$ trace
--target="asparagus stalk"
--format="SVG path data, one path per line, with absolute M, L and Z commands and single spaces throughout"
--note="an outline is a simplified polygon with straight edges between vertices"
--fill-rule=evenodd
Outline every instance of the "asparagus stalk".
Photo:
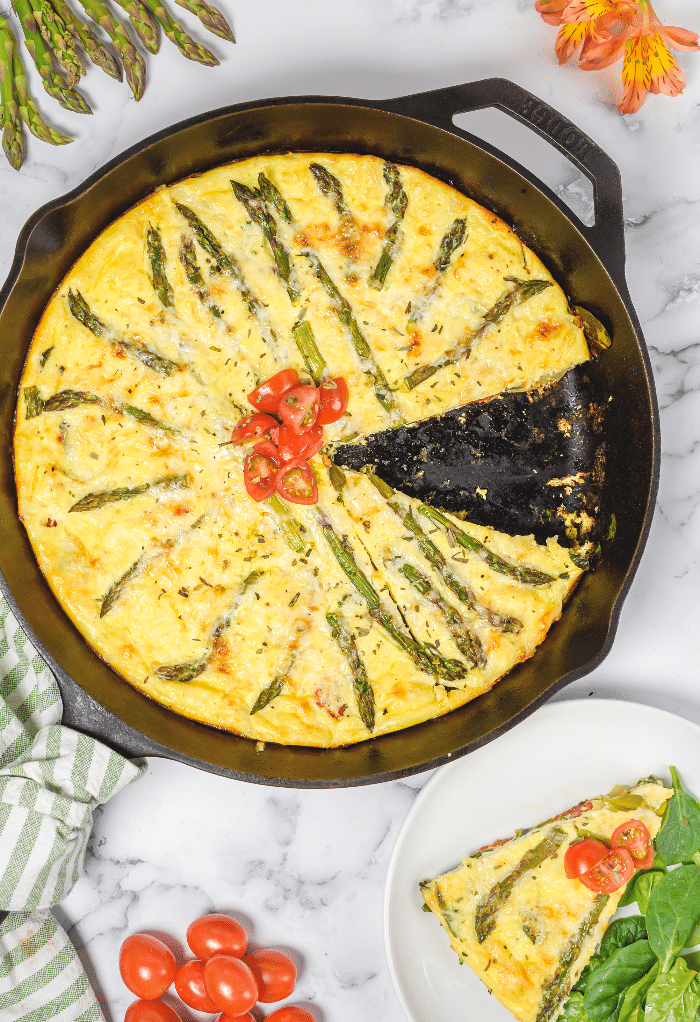
M 15 170 L 19 170 L 24 160 L 25 148 L 18 102 L 18 98 L 13 70 L 12 41 L 9 26 L 5 19 L 0 17 L 0 106 L 2 114 L 3 135 L 2 140 L 3 149 L 10 164 Z
M 418 592 L 431 602 L 443 616 L 458 649 L 464 657 L 473 667 L 485 665 L 485 658 L 482 645 L 478 637 L 471 632 L 458 610 L 446 601 L 425 576 L 414 566 L 406 562 L 401 566 L 400 570 Z
M 266 207 L 261 193 L 244 184 L 232 180 L 231 184 L 235 196 L 243 206 L 253 222 L 260 228 L 272 254 L 278 276 L 285 283 L 290 302 L 295 303 L 300 295 L 299 287 L 293 279 L 292 265 L 289 254 L 277 234 L 277 227 L 275 219 Z
M 599 894 L 576 934 L 572 936 L 561 954 L 553 977 L 544 988 L 535 1022 L 550 1022 L 558 1013 L 562 1001 L 569 995 L 571 967 L 579 956 L 584 943 L 596 925 L 609 899 L 609 894 Z
M 63 21 L 47 0 L 30 0 L 35 19 L 45 43 L 53 53 L 56 59 L 65 72 L 67 85 L 71 90 L 85 73 L 85 68 L 75 48 L 72 36 L 68 31 Z
M 113 607 L 129 583 L 138 573 L 140 569 L 141 560 L 139 559 L 118 579 L 114 583 L 101 602 L 100 609 L 100 618 L 103 618 Z
M 327 365 L 318 347 L 310 322 L 304 318 L 306 311 L 306 306 L 292 328 L 292 333 L 309 372 L 318 386 L 322 379 Z
M 48 399 L 43 400 L 36 386 L 24 388 L 24 394 L 27 419 L 35 417 L 46 411 L 66 410 L 84 404 L 95 404 L 101 402 L 99 397 L 83 392 L 68 389 L 58 392 Z
M 302 534 L 303 526 L 292 515 L 288 507 L 277 494 L 273 493 L 264 503 L 276 514 L 285 542 L 293 551 L 299 553 L 303 552 L 307 545 Z
M 91 28 L 79 19 L 65 0 L 51 0 L 53 8 L 63 21 L 76 43 L 80 43 L 91 61 L 117 81 L 123 81 L 123 71 L 120 63 L 106 46 L 102 44 Z
M 185 475 L 167 476 L 153 483 L 144 483 L 132 488 L 124 487 L 109 491 L 92 492 L 87 494 L 68 509 L 71 512 L 81 512 L 99 510 L 108 504 L 130 499 L 140 495 L 157 486 L 184 488 L 189 488 L 189 477 Z
M 165 269 L 166 255 L 159 228 L 149 225 L 146 242 L 148 258 L 151 266 L 152 285 L 164 307 L 174 307 L 174 293 Z
M 193 242 L 190 238 L 182 236 L 179 252 L 179 258 L 189 282 L 192 286 L 200 302 L 205 305 L 214 318 L 220 319 L 223 314 L 221 309 L 212 302 L 197 261 L 196 252 Z
M 373 731 L 375 726 L 375 704 L 374 693 L 358 650 L 354 637 L 346 627 L 338 611 L 328 613 L 326 617 L 331 629 L 331 633 L 348 663 L 352 672 L 354 692 L 360 717 L 369 731 Z
M 5 20 L 0 18 L 0 46 L 4 41 L 6 52 L 12 56 L 12 70 L 20 116 L 32 133 L 41 140 L 57 145 L 70 143 L 72 139 L 64 136 L 44 122 L 33 99 L 29 93 L 24 69 L 14 36 L 9 25 Z
M 42 84 L 48 95 L 55 99 L 65 108 L 78 113 L 91 114 L 92 110 L 77 90 L 68 87 L 64 79 L 54 70 L 51 54 L 43 40 L 29 0 L 14 0 L 15 9 L 21 24 L 26 46 L 42 79 Z
M 260 192 L 265 202 L 276 209 L 282 220 L 289 224 L 293 223 L 294 219 L 292 213 L 281 192 L 267 176 L 261 171 L 258 177 L 258 184 Z
M 469 333 L 452 349 L 447 352 L 445 358 L 436 363 L 416 368 L 405 380 L 410 391 L 435 374 L 439 370 L 467 358 L 475 344 L 490 326 L 500 322 L 513 307 L 526 301 L 551 285 L 550 281 L 537 279 L 523 280 L 513 277 L 504 277 L 505 281 L 512 282 L 516 285 L 502 294 L 492 308 L 485 313 L 479 327 Z
M 342 217 L 351 217 L 352 215 L 350 210 L 345 202 L 340 181 L 325 167 L 318 163 L 310 163 L 309 168 L 315 179 L 321 193 L 330 199 L 337 213 Z
M 350 304 L 338 289 L 315 253 L 306 250 L 304 254 L 309 258 L 316 276 L 333 302 L 336 314 L 347 331 L 361 361 L 364 373 L 372 380 L 376 398 L 385 411 L 392 412 L 396 408 L 391 389 L 380 367 L 376 364 L 369 345 L 362 333 L 353 314 Z
M 281 672 L 272 679 L 271 683 L 260 692 L 253 706 L 250 711 L 250 716 L 258 712 L 269 704 L 281 693 L 284 683 L 287 679 L 299 655 L 298 638 L 289 643 L 288 650 L 288 655 L 284 666 Z
M 68 293 L 68 303 L 71 314 L 97 337 L 106 339 L 114 347 L 120 348 L 139 360 L 149 368 L 163 375 L 169 376 L 182 367 L 176 363 L 156 353 L 144 346 L 137 345 L 113 334 L 92 311 L 80 292 L 70 289 Z
M 421 319 L 428 304 L 439 287 L 440 277 L 448 268 L 454 254 L 464 241 L 467 233 L 466 220 L 458 218 L 453 223 L 441 240 L 436 258 L 432 264 L 437 276 L 432 286 L 422 300 L 413 303 L 409 316 L 409 322 L 414 323 Z
M 160 0 L 143 0 L 144 5 L 155 17 L 162 27 L 165 34 L 178 48 L 185 57 L 208 66 L 216 66 L 221 62 L 205 47 L 191 38 L 182 26 L 175 20 L 171 16 Z
M 385 205 L 394 212 L 395 221 L 385 233 L 384 246 L 378 262 L 368 281 L 369 285 L 377 290 L 381 290 L 394 260 L 400 239 L 401 224 L 408 205 L 408 197 L 402 185 L 398 167 L 385 161 L 383 173 L 384 180 L 390 187 L 385 199 Z
M 236 42 L 234 34 L 230 26 L 222 14 L 217 8 L 210 5 L 201 0 L 174 0 L 179 6 L 195 15 L 210 32 L 232 43 Z
M 131 405 L 126 405 L 122 410 L 138 421 L 148 424 L 164 432 L 175 434 L 180 431 L 155 418 L 152 414 L 147 411 Z
M 537 569 L 511 564 L 489 549 L 482 543 L 454 525 L 443 513 L 423 503 L 419 509 L 419 513 L 448 531 L 459 545 L 480 557 L 492 570 L 511 577 L 524 584 L 539 586 L 549 584 L 555 581 L 554 577 Z
M 126 27 L 116 20 L 102 0 L 79 0 L 85 10 L 106 33 L 121 56 L 127 81 L 136 100 L 140 100 L 145 87 L 146 67 L 144 59 L 136 48 Z
M 160 34 L 158 22 L 154 18 L 151 13 L 141 0 L 114 0 L 128 14 L 131 25 L 147 50 L 154 54 L 158 52 L 160 44 Z

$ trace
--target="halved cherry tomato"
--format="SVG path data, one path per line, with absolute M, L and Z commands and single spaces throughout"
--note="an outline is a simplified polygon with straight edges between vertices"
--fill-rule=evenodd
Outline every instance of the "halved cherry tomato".
M 301 432 L 313 426 L 316 421 L 320 404 L 320 397 L 318 388 L 310 385 L 301 385 L 293 388 L 285 392 L 279 403 L 278 412 L 284 423 L 293 431 Z
M 222 913 L 212 913 L 200 917 L 190 924 L 186 933 L 187 944 L 198 959 L 206 960 L 217 954 L 225 954 L 241 958 L 245 953 L 248 942 L 248 936 L 244 928 L 236 919 Z
M 265 500 L 274 492 L 279 468 L 279 461 L 276 455 L 276 449 L 271 442 L 263 442 L 255 446 L 250 454 L 246 457 L 244 465 L 244 482 L 247 492 L 251 498 L 257 502 Z
M 266 1018 L 265 1022 L 317 1022 L 316 1018 L 306 1009 L 300 1006 L 294 1005 L 289 1005 L 278 1009 L 273 1012 Z
M 213 1013 L 220 1009 L 209 996 L 206 990 L 204 982 L 204 962 L 196 959 L 184 963 L 179 969 L 175 978 L 175 987 L 178 994 L 184 1003 L 195 1010 Z
M 604 859 L 609 853 L 610 849 L 601 841 L 591 838 L 587 838 L 568 846 L 564 856 L 564 867 L 567 878 L 572 879 L 580 878 L 581 874 L 586 873 Z
M 581 874 L 578 878 L 587 888 L 597 893 L 612 893 L 627 883 L 634 873 L 635 867 L 632 859 L 627 849 L 619 848 L 610 851 L 606 857 L 586 873 Z
M 647 869 L 653 865 L 654 851 L 651 836 L 643 822 L 634 819 L 626 822 L 617 827 L 611 838 L 611 845 L 612 849 L 624 848 L 629 852 L 637 869 Z
M 283 952 L 273 949 L 260 949 L 249 953 L 243 959 L 254 975 L 258 986 L 258 1000 L 262 1003 L 269 1003 L 281 1000 L 289 996 L 293 991 L 296 984 L 297 969 L 292 958 Z
M 121 945 L 119 957 L 119 968 L 123 981 L 131 992 L 146 1000 L 158 998 L 173 983 L 177 970 L 176 960 L 170 948 L 157 938 L 145 933 L 139 933 L 128 936 Z
M 319 388 L 320 396 L 320 406 L 316 422 L 322 425 L 326 425 L 335 422 L 343 415 L 347 408 L 349 399 L 349 392 L 347 384 L 343 377 L 339 377 L 321 384 Z
M 240 444 L 269 432 L 273 428 L 279 427 L 278 421 L 269 414 L 259 413 L 253 413 L 240 421 L 232 431 L 231 439 L 234 444 Z
M 151 1000 L 137 1000 L 128 1007 L 125 1015 L 124 1022 L 181 1022 L 180 1017 L 171 1006 L 159 999 Z
M 316 478 L 309 464 L 303 459 L 296 459 L 286 463 L 280 468 L 275 481 L 275 488 L 282 497 L 290 502 L 305 505 L 311 505 L 318 502 L 318 490 Z
M 300 381 L 299 375 L 295 369 L 285 369 L 277 373 L 261 384 L 248 395 L 248 399 L 253 407 L 262 412 L 273 413 L 277 412 L 281 396 L 287 391 L 299 385 Z
M 301 434 L 284 426 L 280 426 L 271 433 L 272 439 L 276 444 L 282 462 L 298 459 L 307 460 L 316 455 L 323 445 L 323 428 L 317 424 Z
M 255 1005 L 258 998 L 258 987 L 254 976 L 250 969 L 241 959 L 226 955 L 216 955 L 204 963 L 204 979 L 206 990 L 218 1009 L 234 1016 L 242 1015 Z

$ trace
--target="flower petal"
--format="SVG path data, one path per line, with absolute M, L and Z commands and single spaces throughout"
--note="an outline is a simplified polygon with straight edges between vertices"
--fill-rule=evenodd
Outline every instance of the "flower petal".
M 559 30 L 555 46 L 555 51 L 560 65 L 569 60 L 570 58 L 587 37 L 589 33 L 590 22 L 574 24 L 565 24 Z
M 562 24 L 561 14 L 569 0 L 537 0 L 535 7 L 546 23 L 556 26 Z
M 617 61 L 622 55 L 625 39 L 621 38 L 597 43 L 593 42 L 589 45 L 585 41 L 580 57 L 581 62 L 578 66 L 584 70 L 598 70 L 609 66 Z
M 621 113 L 626 114 L 636 113 L 644 103 L 651 84 L 651 73 L 646 61 L 646 39 L 642 36 L 638 36 L 626 41 L 622 72 L 624 88 L 623 96 L 618 108 Z
M 697 33 L 681 28 L 673 26 L 664 26 L 661 31 L 666 42 L 677 50 L 688 51 L 692 51 L 700 49 Z

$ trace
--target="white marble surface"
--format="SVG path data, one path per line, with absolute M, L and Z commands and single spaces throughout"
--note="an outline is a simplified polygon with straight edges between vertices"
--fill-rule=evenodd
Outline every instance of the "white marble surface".
M 595 694 L 654 704 L 700 722 L 697 652 L 700 545 L 700 55 L 679 54 L 688 87 L 680 98 L 650 97 L 637 116 L 618 115 L 619 66 L 594 74 L 556 65 L 553 49 L 556 30 L 543 23 L 529 0 L 221 0 L 240 39 L 236 47 L 213 40 L 222 67 L 211 70 L 186 62 L 166 43 L 158 57 L 148 57 L 149 84 L 138 106 L 126 88 L 91 70 L 84 87 L 96 116 L 82 117 L 60 110 L 31 80 L 43 111 L 57 127 L 77 136 L 73 144 L 56 150 L 31 139 L 28 160 L 19 175 L 0 160 L 0 281 L 9 270 L 17 236 L 27 217 L 45 202 L 74 187 L 113 156 L 162 127 L 217 106 L 286 94 L 324 94 L 376 98 L 395 96 L 493 76 L 507 77 L 544 99 L 592 136 L 620 166 L 624 192 L 629 286 L 651 353 L 661 407 L 662 453 L 660 497 L 647 550 L 623 610 L 613 651 L 599 669 L 564 691 L 558 698 Z M 118 943 L 138 928 L 165 932 L 182 941 L 187 923 L 202 911 L 231 910 L 250 925 L 254 942 L 288 948 L 301 965 L 297 1000 L 311 1004 L 318 1022 L 401 1021 L 403 1015 L 389 983 L 381 933 L 381 901 L 388 859 L 399 827 L 426 774 L 384 785 L 332 791 L 300 791 L 265 788 L 218 778 L 173 763 L 153 760 L 146 776 L 97 814 L 84 877 L 57 912 L 76 942 L 109 1020 L 120 1022 L 131 998 L 117 976 Z M 482 113 L 461 122 L 516 157 L 551 185 L 584 217 L 591 211 L 584 180 L 566 160 L 501 115 Z M 700 30 L 700 8 L 679 0 L 658 0 L 657 11 L 667 23 Z

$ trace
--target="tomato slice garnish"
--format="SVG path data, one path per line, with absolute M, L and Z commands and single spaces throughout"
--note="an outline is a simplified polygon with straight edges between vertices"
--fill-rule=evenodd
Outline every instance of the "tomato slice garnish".
M 318 500 L 318 489 L 315 475 L 307 462 L 303 459 L 296 459 L 283 465 L 277 474 L 275 485 L 277 492 L 285 499 L 293 503 L 308 505 L 315 504 Z
M 261 384 L 248 395 L 248 399 L 252 406 L 261 412 L 274 413 L 278 411 L 280 399 L 285 392 L 298 386 L 300 382 L 299 375 L 295 369 L 285 369 L 277 373 Z
M 240 421 L 232 431 L 231 439 L 234 444 L 240 444 L 253 439 L 267 433 L 272 429 L 278 426 L 278 422 L 272 415 L 263 413 L 253 413 Z
M 248 494 L 255 502 L 260 502 L 268 498 L 275 490 L 276 480 L 279 469 L 279 461 L 276 455 L 275 445 L 268 441 L 257 444 L 246 458 L 244 465 L 244 483 Z
M 627 883 L 634 873 L 635 866 L 631 856 L 625 848 L 611 849 L 606 857 L 586 873 L 581 874 L 578 878 L 587 888 L 597 893 L 611 893 L 618 890 Z
M 587 838 L 570 845 L 567 849 L 564 856 L 564 867 L 567 878 L 572 879 L 580 878 L 582 874 L 586 873 L 608 856 L 610 850 L 604 842 L 591 838 Z
M 347 384 L 343 377 L 339 377 L 321 384 L 319 388 L 320 396 L 320 406 L 316 421 L 321 425 L 329 424 L 337 421 L 343 415 L 347 408 L 349 399 L 349 392 Z
M 279 426 L 271 435 L 273 440 L 276 444 L 282 462 L 287 462 L 292 460 L 303 459 L 307 460 L 317 454 L 324 442 L 322 426 L 316 424 L 309 429 L 300 434 L 286 426 Z
M 288 390 L 281 398 L 278 408 L 278 413 L 287 427 L 296 432 L 302 432 L 310 428 L 316 421 L 320 404 L 320 397 L 318 388 L 310 385 L 301 385 Z
M 651 835 L 642 821 L 634 819 L 621 824 L 613 833 L 611 839 L 611 845 L 612 849 L 625 848 L 630 854 L 636 868 L 649 868 L 653 865 L 654 853 Z

